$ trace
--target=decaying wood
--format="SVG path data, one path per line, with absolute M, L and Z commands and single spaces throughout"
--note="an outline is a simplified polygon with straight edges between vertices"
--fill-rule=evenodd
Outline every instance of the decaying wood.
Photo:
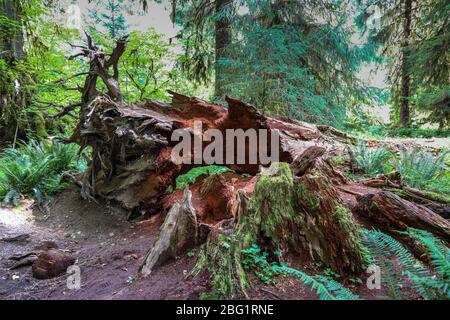
M 401 188 L 403 185 L 402 179 L 400 173 L 396 171 L 386 174 L 382 174 L 375 177 L 364 179 L 360 181 L 360 183 L 366 186 L 375 188 L 390 187 L 397 188 Z
M 368 194 L 360 197 L 358 206 L 356 210 L 360 215 L 365 217 L 377 227 L 384 231 L 392 233 L 396 231 L 406 231 L 408 227 L 426 230 L 439 237 L 448 244 L 450 244 L 450 222 L 427 208 L 423 206 L 407 201 L 392 193 L 387 191 L 382 191 L 376 194 Z
M 349 182 L 329 160 L 334 156 L 349 154 L 349 145 L 357 143 L 358 139 L 330 127 L 310 124 L 282 117 L 268 118 L 246 103 L 226 97 L 227 108 L 209 103 L 203 100 L 169 91 L 172 98 L 170 103 L 150 99 L 129 105 L 124 104 L 120 90 L 117 64 L 125 49 L 126 39 L 120 39 L 110 56 L 96 48 L 88 36 L 88 47 L 82 47 L 79 56 L 87 57 L 91 65 L 83 88 L 82 103 L 78 125 L 70 141 L 92 149 L 92 159 L 81 181 L 81 193 L 86 198 L 107 200 L 118 204 L 131 212 L 147 213 L 168 212 L 158 238 L 148 253 L 140 270 L 141 275 L 149 275 L 154 268 L 196 246 L 203 244 L 200 255 L 191 276 L 209 271 L 213 298 L 244 297 L 248 282 L 240 262 L 242 250 L 256 243 L 270 251 L 282 254 L 271 259 L 287 260 L 295 256 L 321 263 L 342 275 L 359 274 L 362 270 L 363 254 L 359 226 L 340 197 L 339 188 Z M 173 187 L 178 176 L 206 162 L 195 162 L 193 151 L 184 163 L 175 163 L 171 156 L 172 150 L 178 142 L 171 139 L 175 130 L 182 129 L 192 137 L 197 134 L 193 128 L 195 120 L 202 121 L 203 130 L 216 128 L 225 138 L 227 129 L 242 129 L 267 130 L 269 138 L 277 133 L 280 139 L 279 150 L 273 150 L 271 145 L 257 147 L 257 152 L 279 152 L 279 162 L 272 162 L 269 168 L 263 167 L 259 157 L 257 163 L 228 163 L 231 172 L 201 178 L 186 189 L 167 193 L 168 187 Z M 427 230 L 449 243 L 449 222 L 424 206 L 407 201 L 389 192 L 381 191 L 376 194 L 360 195 L 356 211 L 374 226 L 393 234 L 411 227 Z M 362 181 L 362 185 L 381 188 L 390 187 L 407 189 L 398 174 L 394 173 Z M 104 82 L 108 92 L 102 95 L 95 86 L 98 78 Z M 246 160 L 251 156 L 247 139 L 245 145 Z M 208 145 L 210 141 L 201 141 L 201 153 Z M 226 138 L 222 140 L 224 153 L 227 149 Z
M 313 166 L 316 159 L 321 156 L 325 153 L 326 149 L 322 147 L 312 146 L 308 148 L 304 151 L 304 152 L 295 158 L 294 157 L 293 161 L 291 165 L 293 169 L 293 172 L 295 176 L 300 176 L 304 174 L 311 166 Z
M 194 247 L 198 244 L 198 225 L 195 210 L 192 205 L 192 195 L 190 191 L 186 189 L 182 202 L 178 202 L 173 205 L 161 227 L 159 237 L 146 256 L 140 271 L 142 275 L 146 276 L 150 274 L 154 268 L 164 263 L 169 259 L 173 259 L 181 254 Z
M 404 186 L 400 189 L 392 188 L 386 189 L 389 191 L 405 199 L 422 205 L 446 219 L 450 219 L 450 203 L 447 198 L 435 193 L 429 192 L 425 192 L 415 189 Z
M 1 238 L 0 241 L 9 242 L 29 242 L 30 240 L 30 234 L 21 234 L 19 235 L 8 237 Z
M 432 192 L 424 192 L 408 186 L 404 183 L 399 172 L 394 171 L 388 174 L 383 174 L 376 177 L 361 180 L 360 183 L 366 186 L 376 188 L 382 188 L 395 194 L 407 200 L 423 205 L 446 219 L 450 219 L 450 201 L 448 197 Z
M 66 272 L 68 267 L 74 264 L 76 259 L 68 255 L 62 251 L 57 249 L 50 249 L 50 250 L 40 253 L 37 258 L 32 265 L 32 272 L 34 277 L 38 279 L 47 279 L 55 277 L 61 274 Z

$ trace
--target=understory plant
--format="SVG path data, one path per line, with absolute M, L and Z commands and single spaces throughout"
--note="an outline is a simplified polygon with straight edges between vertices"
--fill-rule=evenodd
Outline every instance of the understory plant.
M 357 147 L 352 148 L 356 171 L 368 175 L 386 174 L 394 170 L 400 173 L 403 180 L 408 186 L 422 190 L 438 192 L 445 194 L 450 194 L 450 176 L 449 163 L 450 159 L 448 151 L 441 151 L 435 155 L 425 150 L 418 148 L 407 149 L 402 147 L 397 156 L 389 147 L 378 147 L 368 148 L 364 143 L 360 143 Z
M 254 243 L 250 248 L 242 250 L 243 257 L 242 264 L 245 270 L 254 272 L 255 275 L 263 282 L 267 284 L 274 284 L 275 280 L 275 277 L 280 275 L 293 277 L 299 279 L 307 289 L 308 288 L 313 292 L 322 300 L 358 300 L 359 296 L 350 291 L 350 290 L 337 281 L 328 276 L 318 274 L 313 276 L 307 274 L 297 269 L 288 266 L 284 263 L 268 262 L 269 252 L 264 252 Z M 274 256 L 278 255 L 275 251 Z
M 444 151 L 435 156 L 429 152 L 417 149 L 412 149 L 408 150 L 404 148 L 400 150 L 400 154 L 395 163 L 395 169 L 399 172 L 406 183 L 410 186 L 419 189 L 426 189 L 450 194 L 450 177 L 448 161 L 449 151 Z
M 214 165 L 209 165 L 207 166 L 197 167 L 192 169 L 186 173 L 181 175 L 177 177 L 176 182 L 176 189 L 184 189 L 191 184 L 195 183 L 198 178 L 203 175 L 212 175 L 229 171 L 229 167 Z
M 86 166 L 85 160 L 79 157 L 79 146 L 72 144 L 64 144 L 54 141 L 45 141 L 37 142 L 32 140 L 27 143 L 20 144 L 17 148 L 10 147 L 4 149 L 0 157 L 0 197 L 2 200 L 2 207 L 10 204 L 17 205 L 22 197 L 30 197 L 35 199 L 37 203 L 41 203 L 47 200 L 51 194 L 61 190 L 64 186 L 61 180 L 63 173 L 70 170 L 81 171 L 85 170 Z
M 431 270 L 427 268 L 419 261 L 400 243 L 392 237 L 377 230 L 364 230 L 363 233 L 364 242 L 373 258 L 373 263 L 379 267 L 381 271 L 381 282 L 389 287 L 389 292 L 390 298 L 397 299 L 402 299 L 402 288 L 410 284 L 425 299 L 450 299 L 450 250 L 438 239 L 428 232 L 416 229 L 410 229 L 402 233 L 414 239 L 424 247 L 430 262 Z
M 360 143 L 351 151 L 353 151 L 356 168 L 359 171 L 366 174 L 371 175 L 381 174 L 389 170 L 389 162 L 393 155 L 392 151 L 389 149 L 384 147 L 380 147 L 368 148 L 365 143 Z

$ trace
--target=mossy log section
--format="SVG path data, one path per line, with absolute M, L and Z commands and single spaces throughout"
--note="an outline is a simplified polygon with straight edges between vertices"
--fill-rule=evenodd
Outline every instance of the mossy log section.
M 371 224 L 385 232 L 394 233 L 398 231 L 406 231 L 408 227 L 426 230 L 439 237 L 448 244 L 450 244 L 450 222 L 424 206 L 407 201 L 388 191 L 382 191 L 376 194 L 367 194 L 359 198 L 356 210 L 359 214 L 369 220 Z
M 431 192 L 425 192 L 415 189 L 403 186 L 401 189 L 392 188 L 386 189 L 389 191 L 405 199 L 422 205 L 446 219 L 450 219 L 450 199 L 442 195 Z
M 211 279 L 211 291 L 204 297 L 217 299 L 224 298 L 233 298 L 245 296 L 248 285 L 247 277 L 241 266 L 241 251 L 253 244 L 259 244 L 272 252 L 278 251 L 282 254 L 277 259 L 283 260 L 292 255 L 298 255 L 324 264 L 343 274 L 359 273 L 363 264 L 362 248 L 359 227 L 353 220 L 351 213 L 340 203 L 336 190 L 329 186 L 325 177 L 321 177 L 317 172 L 312 172 L 300 178 L 294 178 L 290 166 L 285 163 L 273 163 L 269 169 L 263 170 L 258 177 L 253 195 L 248 195 L 240 189 L 237 194 L 238 202 L 234 220 L 226 220 L 213 227 L 206 243 L 203 247 L 196 265 L 191 274 L 195 276 L 203 272 L 209 272 Z

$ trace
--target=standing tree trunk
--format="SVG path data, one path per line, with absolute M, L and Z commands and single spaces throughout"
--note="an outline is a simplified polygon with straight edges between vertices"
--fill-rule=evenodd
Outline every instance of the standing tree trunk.
M 410 108 L 409 104 L 410 88 L 410 79 L 408 61 L 408 47 L 410 43 L 411 31 L 412 9 L 412 0 L 405 0 L 404 5 L 404 23 L 403 32 L 402 55 L 402 72 L 401 77 L 400 118 L 400 122 L 403 127 L 408 127 L 410 120 Z
M 0 24 L 0 59 L 4 60 L 6 64 L 6 68 L 13 71 L 12 73 L 4 73 L 0 78 L 0 134 L 1 140 L 11 142 L 15 140 L 19 131 L 19 119 L 22 108 L 26 105 L 32 93 L 26 90 L 26 84 L 33 80 L 26 73 L 18 71 L 15 64 L 22 61 L 25 55 L 24 46 L 24 39 L 21 15 L 21 7 L 19 1 L 5 0 L 7 1 L 0 0 L 0 14 L 7 18 L 5 23 Z
M 224 95 L 223 88 L 223 83 L 222 74 L 224 74 L 223 69 L 220 62 L 221 59 L 227 57 L 227 48 L 231 42 L 231 37 L 230 22 L 228 18 L 221 16 L 215 23 L 215 51 L 216 55 L 215 60 L 215 97 L 221 97 Z M 226 6 L 230 5 L 232 0 L 216 0 L 216 4 L 215 10 L 216 14 L 222 15 L 223 12 Z
M 5 25 L 0 25 L 0 58 L 4 59 L 8 61 L 14 60 L 18 61 L 21 60 L 24 55 L 24 38 L 21 26 L 22 22 L 20 16 L 20 2 L 8 0 L 4 1 L 2 0 L 0 3 L 0 14 L 6 16 L 6 18 L 12 21 L 15 21 L 18 25 L 14 27 Z

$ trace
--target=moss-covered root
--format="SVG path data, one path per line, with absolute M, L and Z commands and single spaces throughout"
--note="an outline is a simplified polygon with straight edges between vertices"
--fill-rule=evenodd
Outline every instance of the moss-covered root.
M 341 202 L 337 191 L 329 180 L 328 177 L 318 170 L 314 170 L 298 179 L 295 183 L 298 211 L 298 222 L 299 232 L 304 236 L 299 238 L 303 247 L 307 249 L 313 258 L 332 268 L 341 275 L 360 272 L 364 262 L 364 250 L 360 234 L 360 227 L 354 220 L 351 213 Z
M 269 169 L 262 172 L 256 183 L 254 196 L 249 200 L 247 194 L 240 189 L 237 193 L 237 202 L 234 221 L 229 221 L 233 225 L 227 229 L 223 224 L 214 227 L 201 251 L 199 258 L 191 274 L 195 276 L 206 270 L 211 274 L 211 291 L 203 296 L 207 298 L 230 298 L 245 297 L 248 286 L 248 281 L 245 273 L 241 265 L 241 251 L 255 243 L 263 241 L 270 245 L 278 245 L 283 243 L 290 238 L 292 223 L 295 215 L 293 203 L 294 197 L 293 176 L 288 164 L 282 163 L 272 165 Z
M 202 294 L 201 299 L 234 299 L 247 297 L 246 292 L 248 285 L 247 277 L 241 265 L 241 247 L 237 238 L 230 236 L 228 237 L 221 233 L 211 233 L 205 245 L 203 246 L 195 266 L 191 273 L 192 276 L 197 276 L 203 272 L 208 271 L 210 278 L 210 290 Z
M 205 271 L 209 273 L 211 288 L 209 292 L 203 293 L 201 298 L 206 299 L 231 299 L 247 297 L 246 291 L 249 287 L 249 283 L 246 274 L 241 265 L 241 251 L 257 241 L 258 227 L 254 214 L 248 212 L 248 196 L 244 191 L 238 190 L 236 195 L 237 203 L 235 215 L 235 221 L 229 220 L 224 221 L 213 227 L 206 242 L 201 249 L 197 262 L 189 276 L 197 276 Z
M 201 251 L 198 261 L 191 274 L 195 276 L 206 270 L 211 274 L 211 291 L 203 297 L 219 299 L 243 297 L 248 286 L 248 281 L 241 265 L 241 251 L 255 243 L 263 244 L 274 250 L 280 250 L 282 260 L 285 253 L 307 255 L 342 274 L 346 274 L 360 271 L 363 260 L 363 252 L 358 225 L 354 222 L 351 214 L 339 201 L 338 193 L 327 178 L 318 172 L 311 172 L 298 179 L 294 178 L 288 163 L 279 163 L 262 172 L 257 180 L 253 197 L 249 200 L 243 190 L 237 193 L 237 203 L 234 221 L 230 219 L 214 227 Z

